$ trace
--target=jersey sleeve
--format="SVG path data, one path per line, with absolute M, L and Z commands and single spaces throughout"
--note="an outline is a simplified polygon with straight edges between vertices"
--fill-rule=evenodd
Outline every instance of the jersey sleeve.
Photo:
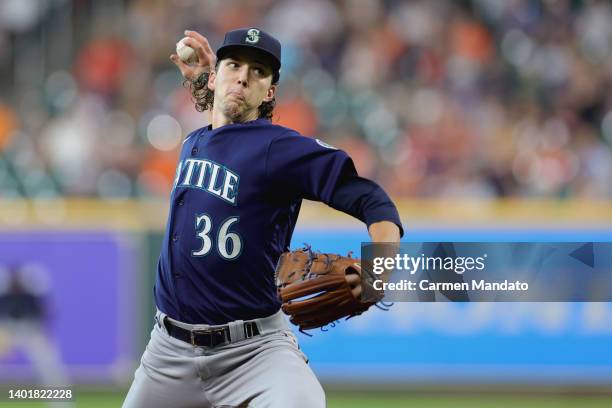
M 404 232 L 400 217 L 396 207 L 384 190 L 376 182 L 354 175 L 350 175 L 339 180 L 329 204 L 331 207 L 351 215 L 365 223 L 368 227 L 372 224 L 381 221 L 389 221 L 398 226 L 401 238 Z
M 341 176 L 345 178 L 347 174 L 357 174 L 352 159 L 343 151 L 328 145 L 316 139 L 303 136 L 293 131 L 287 131 L 271 141 L 267 154 L 266 171 L 267 178 L 273 185 L 276 192 L 290 196 L 330 203 L 336 185 Z

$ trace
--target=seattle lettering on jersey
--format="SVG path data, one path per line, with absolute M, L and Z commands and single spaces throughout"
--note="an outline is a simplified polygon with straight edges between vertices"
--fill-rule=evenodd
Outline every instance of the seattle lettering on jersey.
M 174 183 L 174 187 L 181 187 L 201 189 L 216 196 L 221 199 L 235 206 L 238 192 L 239 175 L 225 167 L 210 160 L 189 158 L 183 161 L 179 162 Z

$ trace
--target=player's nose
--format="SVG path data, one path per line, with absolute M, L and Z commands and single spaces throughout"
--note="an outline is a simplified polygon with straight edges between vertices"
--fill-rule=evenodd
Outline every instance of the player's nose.
M 248 77 L 249 69 L 247 64 L 243 64 L 239 69 L 237 74 L 238 76 L 237 80 L 239 84 L 240 84 L 246 87 L 248 84 Z

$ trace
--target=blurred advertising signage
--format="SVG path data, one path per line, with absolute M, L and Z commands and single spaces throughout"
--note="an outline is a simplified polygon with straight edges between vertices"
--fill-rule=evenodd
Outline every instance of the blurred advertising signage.
M 310 364 L 323 381 L 374 384 L 412 383 L 441 384 L 538 384 L 590 386 L 612 386 L 612 303 L 593 303 L 445 302 L 425 303 L 401 302 L 395 304 L 386 312 L 374 309 L 347 321 L 340 321 L 322 331 L 310 331 L 312 338 L 299 334 L 301 347 L 310 359 Z
M 119 234 L 103 232 L 5 232 L 0 235 L 0 382 L 32 382 L 61 385 L 68 382 L 111 381 L 130 374 L 134 359 L 131 349 L 135 336 L 135 292 L 136 253 L 129 241 Z
M 312 338 L 298 333 L 300 344 L 314 370 L 323 382 L 357 384 L 376 387 L 397 384 L 455 385 L 516 384 L 565 386 L 612 386 L 612 302 L 572 300 L 603 299 L 609 295 L 610 263 L 612 232 L 605 230 L 490 229 L 486 230 L 423 228 L 410 231 L 401 247 L 381 248 L 383 254 L 402 254 L 451 257 L 445 268 L 433 268 L 426 273 L 420 268 L 404 271 L 402 276 L 391 273 L 386 281 L 426 279 L 438 283 L 445 277 L 454 284 L 474 279 L 524 281 L 540 291 L 536 301 L 521 299 L 524 293 L 515 294 L 458 290 L 454 295 L 444 289 L 415 291 L 408 300 L 405 294 L 398 297 L 387 312 L 374 308 L 359 316 L 319 330 L 308 331 Z M 320 230 L 297 229 L 293 241 L 295 246 L 304 241 L 325 252 L 345 253 L 358 247 L 368 236 L 362 229 L 322 234 Z M 371 247 L 361 254 L 363 266 L 374 254 Z M 457 257 L 473 257 L 472 261 L 457 261 Z M 479 260 L 486 264 L 482 271 L 476 270 L 480 265 Z M 566 300 L 562 302 L 549 301 L 561 297 Z M 523 243 L 525 239 L 535 242 Z

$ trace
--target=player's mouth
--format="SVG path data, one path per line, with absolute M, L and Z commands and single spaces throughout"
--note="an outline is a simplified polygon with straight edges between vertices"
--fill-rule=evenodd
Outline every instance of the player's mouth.
M 236 91 L 230 91 L 226 94 L 229 96 L 231 96 L 237 99 L 244 101 L 245 99 L 244 95 L 240 92 Z

